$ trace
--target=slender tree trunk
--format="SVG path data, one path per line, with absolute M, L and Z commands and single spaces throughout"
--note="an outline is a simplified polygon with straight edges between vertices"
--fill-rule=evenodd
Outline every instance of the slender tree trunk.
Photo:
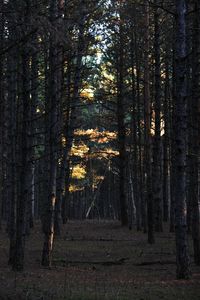
M 4 57 L 1 57 L 0 60 L 0 230 L 2 222 L 1 224 L 3 214 L 2 213 L 2 205 L 3 181 L 3 134 L 3 121 L 4 101 Z M 5 20 L 4 15 L 2 12 L 4 8 L 4 1 L 2 0 L 0 0 L 0 48 L 2 48 L 3 50 L 4 44 L 4 30 Z
M 176 125 L 175 130 L 175 166 L 176 176 L 174 184 L 175 186 L 175 222 L 176 244 L 177 273 L 177 279 L 186 279 L 190 277 L 189 259 L 187 239 L 187 234 L 186 217 L 187 213 L 186 208 L 186 160 L 186 93 L 185 89 L 186 83 L 186 4 L 185 0 L 176 0 L 176 87 L 175 110 L 175 121 Z
M 11 266 L 13 264 L 15 256 L 16 228 L 16 202 L 18 177 L 16 172 L 17 158 L 16 153 L 17 149 L 18 139 L 19 133 L 17 129 L 17 117 L 18 113 L 17 104 L 17 61 L 19 61 L 19 53 L 18 49 L 13 49 L 7 53 L 8 58 L 7 71 L 7 77 L 8 91 L 6 99 L 5 108 L 7 107 L 6 112 L 7 110 L 6 116 L 8 124 L 8 135 L 7 146 L 8 150 L 7 163 L 7 198 L 6 200 L 8 209 L 7 222 L 7 228 L 9 236 L 10 243 L 9 248 L 9 257 L 8 262 Z M 8 21 L 8 28 L 10 41 L 15 42 L 18 36 L 18 32 L 15 28 L 13 29 L 12 25 L 17 23 L 17 18 L 15 13 L 13 13 L 11 18 Z
M 187 150 L 186 173 L 186 194 L 187 216 L 187 230 L 188 234 L 192 234 L 192 205 L 194 194 L 194 184 L 193 180 L 194 176 L 193 177 L 194 167 L 194 158 L 193 153 L 194 139 L 193 120 L 194 122 L 193 115 L 193 101 L 192 96 L 193 98 L 192 91 L 192 74 L 191 69 L 193 69 L 192 62 L 193 55 L 188 55 L 186 63 L 186 77 L 187 99 L 187 125 L 188 123 L 187 129 L 186 146 Z M 187 53 L 190 53 L 192 46 L 192 36 L 191 32 L 192 22 L 193 22 L 192 18 L 186 18 L 186 37 L 187 41 L 186 48 Z M 192 9 L 192 1 L 186 1 L 186 5 L 187 11 L 190 7 Z
M 141 169 L 142 167 L 141 133 L 140 122 L 141 99 L 140 96 L 140 72 L 138 52 L 137 45 L 137 32 L 133 28 L 131 45 L 132 49 L 132 83 L 133 85 L 132 90 L 133 104 L 134 110 L 133 108 L 134 116 L 133 114 L 134 126 L 133 130 L 134 138 L 134 142 L 133 140 L 134 146 L 134 173 L 135 181 L 134 179 L 135 187 L 135 191 L 136 215 L 136 221 L 137 231 L 141 230 L 142 226 L 146 228 L 146 209 L 144 201 L 143 192 L 141 189 L 142 175 Z M 135 79 L 134 68 L 135 68 L 134 61 L 134 54 L 133 50 L 135 50 L 136 77 Z M 135 18 L 135 12 L 134 15 Z
M 155 30 L 154 37 L 155 61 L 155 110 L 154 108 L 155 114 L 155 132 L 153 146 L 153 165 L 152 169 L 153 189 L 153 198 L 155 213 L 155 230 L 158 232 L 162 232 L 163 229 L 162 224 L 162 200 L 161 196 L 162 192 L 162 174 L 161 167 L 162 169 L 161 148 L 161 81 L 160 50 L 159 15 L 158 7 L 155 8 L 154 17 Z M 155 1 L 155 7 L 158 4 L 156 0 Z
M 8 173 L 9 175 L 7 179 L 9 183 L 8 183 L 7 187 L 8 187 L 7 193 L 8 197 L 7 200 L 9 208 L 8 225 L 8 229 L 10 241 L 9 256 L 9 264 L 12 264 L 14 260 L 15 250 L 16 225 L 16 199 L 17 185 L 18 179 L 17 181 L 16 164 L 16 158 L 17 130 L 17 116 L 16 118 L 17 112 L 16 98 L 17 96 L 17 63 L 18 56 L 15 49 L 8 54 L 11 56 L 9 61 L 8 68 L 7 73 L 8 71 L 8 80 L 9 88 L 7 101 L 9 106 L 9 137 L 10 135 L 9 142 L 8 165 Z
M 62 139 L 63 135 L 62 136 L 63 128 L 63 116 L 62 114 L 64 106 L 63 99 L 63 84 L 64 80 L 63 79 L 64 75 L 63 66 L 64 59 L 63 58 L 63 44 L 60 40 L 58 43 L 57 58 L 57 88 L 58 116 L 58 120 L 59 120 L 57 128 L 58 128 L 59 140 L 59 158 L 62 162 L 63 156 L 63 143 Z M 62 197 L 64 192 L 64 188 L 63 181 L 65 174 L 66 173 L 62 172 L 63 168 L 63 161 L 61 164 L 61 168 L 58 160 L 57 171 L 57 194 L 55 208 L 55 231 L 56 235 L 60 235 L 61 233 L 61 227 L 62 219 L 61 215 L 62 205 Z M 63 19 L 64 11 L 63 0 L 59 0 L 58 3 L 58 15 L 57 22 L 58 30 L 63 33 L 63 25 L 64 27 Z
M 117 111 L 118 129 L 118 133 L 119 155 L 119 178 L 120 198 L 120 202 L 121 222 L 122 226 L 127 226 L 128 224 L 127 204 L 126 193 L 126 149 L 125 145 L 126 141 L 126 133 L 124 121 L 124 116 L 125 118 L 124 111 L 124 66 L 123 68 L 124 60 L 124 52 L 123 35 L 122 20 L 120 20 L 119 37 L 119 52 L 118 71 L 117 69 L 118 74 L 117 87 L 118 91 L 117 100 Z
M 193 90 L 192 105 L 192 123 L 193 133 L 192 142 L 193 146 L 192 157 L 192 171 L 190 184 L 192 185 L 192 231 L 194 254 L 194 260 L 197 265 L 200 265 L 200 212 L 199 208 L 200 192 L 199 182 L 200 176 L 199 164 L 200 160 L 200 140 L 199 142 L 200 134 L 200 4 L 198 0 L 195 0 L 194 7 L 193 35 L 193 85 L 192 92 Z
M 170 147 L 170 232 L 174 232 L 175 230 L 175 190 L 174 183 L 176 178 L 175 161 L 175 126 L 176 128 L 175 119 L 175 109 L 174 100 L 176 95 L 175 94 L 175 87 L 176 85 L 175 80 L 176 82 L 175 75 L 175 45 L 173 48 L 173 60 L 172 64 L 173 68 L 172 77 L 172 99 L 170 105 L 170 142 L 171 140 Z
M 52 255 L 54 236 L 55 209 L 56 195 L 56 189 L 57 167 L 57 124 L 58 123 L 57 116 L 58 112 L 57 83 L 57 74 L 56 70 L 57 66 L 57 44 L 56 39 L 55 32 L 51 31 L 50 34 L 49 62 L 49 111 L 45 113 L 49 113 L 48 123 L 47 127 L 48 131 L 47 140 L 47 148 L 46 152 L 49 154 L 48 159 L 49 172 L 47 174 L 48 178 L 47 191 L 47 196 L 45 208 L 45 216 L 43 222 L 44 240 L 42 256 L 42 265 L 50 267 L 52 260 Z M 57 3 L 53 0 L 51 0 L 49 8 L 51 22 L 55 25 L 56 24 L 57 8 Z
M 145 152 L 142 143 L 142 139 L 141 118 L 141 106 L 140 87 L 140 73 L 141 75 L 139 64 L 139 58 L 137 54 L 137 49 L 136 52 L 136 87 L 137 107 L 137 120 L 138 140 L 138 193 L 139 201 L 138 205 L 139 205 L 137 213 L 138 222 L 141 217 L 141 225 L 145 234 L 147 231 L 147 219 L 146 196 L 143 187 L 144 182 L 145 184 L 144 167 L 143 152 Z M 139 230 L 139 225 L 138 228 Z
M 38 95 L 39 77 L 38 79 L 39 69 L 39 51 L 37 43 L 38 36 L 36 33 L 33 38 L 32 48 L 31 65 L 31 109 L 30 113 L 31 117 L 30 132 L 30 148 L 31 146 L 30 153 L 31 164 L 30 169 L 31 176 L 30 203 L 30 208 L 29 206 L 30 212 L 29 218 L 30 226 L 31 229 L 34 225 L 35 210 L 36 204 L 36 191 L 35 187 L 36 171 L 35 152 L 35 148 L 34 145 L 37 144 L 37 138 L 35 137 L 37 125 L 36 121 L 37 117 L 36 111 L 39 103 Z M 36 5 L 36 3 L 33 4 Z
M 145 167 L 145 177 L 146 185 L 145 183 L 146 191 L 147 207 L 148 229 L 148 242 L 151 244 L 155 242 L 154 229 L 154 209 L 152 189 L 152 161 L 151 163 L 152 156 L 152 152 L 151 129 L 151 110 L 150 93 L 150 89 L 149 82 L 150 84 L 149 71 L 149 5 L 148 1 L 145 1 L 145 44 L 144 61 L 145 59 L 144 66 L 144 109 L 145 131 L 145 163 L 144 161 Z
M 170 90 L 169 67 L 169 52 L 170 51 L 166 50 L 165 69 L 166 78 L 165 85 L 165 89 L 164 110 L 164 130 L 163 151 L 163 220 L 164 222 L 168 222 L 169 214 L 169 195 L 170 197 L 169 190 L 169 121 L 170 123 L 169 116 L 169 110 Z
M 59 197 L 62 197 L 61 203 L 62 203 L 61 213 L 63 224 L 66 224 L 67 220 L 67 203 L 69 195 L 69 189 L 70 169 L 70 162 L 69 153 L 70 149 L 68 149 L 69 144 L 69 140 L 63 147 L 63 157 L 61 169 L 61 183 L 60 181 L 61 186 L 60 193 Z M 66 140 L 67 141 L 69 136 L 70 109 L 71 101 L 71 77 L 72 73 L 71 66 L 71 60 L 72 59 L 68 58 L 67 69 L 67 84 L 66 91 L 67 89 L 66 108 L 65 106 L 66 111 L 64 121 L 63 120 L 64 124 L 63 134 Z
M 19 189 L 17 195 L 17 204 L 16 227 L 16 234 L 15 255 L 13 263 L 13 270 L 19 271 L 23 270 L 24 266 L 25 237 L 26 217 L 26 213 L 28 196 L 29 174 L 28 151 L 28 140 L 30 108 L 30 72 L 29 68 L 30 62 L 29 52 L 26 45 L 25 45 L 22 50 L 21 60 L 22 64 L 22 116 L 21 120 L 22 124 L 20 130 L 21 130 L 20 137 L 20 160 L 19 183 Z M 29 10 L 29 4 L 27 1 L 25 9 Z M 26 18 L 24 22 L 27 22 Z M 25 34 L 26 30 L 25 28 L 24 32 Z

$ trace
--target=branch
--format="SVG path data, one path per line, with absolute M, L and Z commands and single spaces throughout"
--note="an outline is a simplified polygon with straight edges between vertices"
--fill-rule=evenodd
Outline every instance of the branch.
M 12 49 L 20 45 L 21 44 L 26 43 L 28 41 L 29 37 L 30 37 L 35 34 L 38 30 L 38 28 L 37 28 L 33 30 L 26 35 L 18 41 L 14 43 L 13 43 L 4 49 L 0 52 L 0 56 L 1 56 L 8 52 Z

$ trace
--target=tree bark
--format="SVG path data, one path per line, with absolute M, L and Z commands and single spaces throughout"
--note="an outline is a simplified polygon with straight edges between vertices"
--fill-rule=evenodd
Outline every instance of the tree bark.
M 47 131 L 48 129 L 46 144 L 46 152 L 48 155 L 48 171 L 46 175 L 48 176 L 47 189 L 47 197 L 45 207 L 44 217 L 43 222 L 44 240 L 42 256 L 42 265 L 49 267 L 51 266 L 54 235 L 55 210 L 56 192 L 57 165 L 57 144 L 58 140 L 57 135 L 57 126 L 58 122 L 57 118 L 58 114 L 58 98 L 56 86 L 57 82 L 57 74 L 56 70 L 57 66 L 57 41 L 55 33 L 52 29 L 50 33 L 49 58 L 49 94 L 48 92 L 49 106 L 48 104 L 49 111 L 46 111 L 46 114 L 50 114 L 47 120 Z M 50 1 L 49 11 L 51 23 L 54 25 L 56 24 L 57 8 L 57 3 L 53 0 Z
M 162 175 L 161 142 L 161 73 L 160 50 L 160 43 L 159 14 L 159 10 L 157 6 L 157 0 L 155 0 L 154 24 L 155 25 L 154 34 L 154 39 L 155 61 L 155 102 L 154 106 L 155 120 L 155 132 L 153 146 L 153 158 L 152 175 L 153 185 L 152 183 L 153 191 L 153 198 L 155 213 L 155 229 L 158 233 L 163 231 L 162 222 L 162 197 L 161 199 L 162 191 Z
M 190 182 L 192 189 L 192 233 L 194 253 L 194 258 L 195 264 L 200 265 L 200 219 L 199 202 L 200 198 L 199 185 L 200 174 L 199 170 L 200 150 L 200 143 L 199 139 L 200 135 L 200 4 L 198 0 L 195 0 L 194 5 L 194 10 L 193 33 L 193 85 L 192 89 L 193 93 L 192 98 L 192 125 L 193 131 L 192 142 L 192 174 L 190 174 L 191 178 Z
M 169 70 L 169 52 L 166 48 L 165 69 L 166 78 L 165 85 L 165 89 L 164 110 L 164 130 L 163 151 L 163 220 L 164 222 L 168 222 L 169 216 L 169 195 L 170 197 L 169 188 L 169 133 L 170 123 L 169 112 L 170 104 L 169 106 L 170 100 L 170 80 L 169 75 L 170 77 Z
M 2 219 L 2 214 L 3 186 L 3 121 L 4 101 L 4 83 L 3 85 L 4 79 L 4 57 L 1 57 L 0 62 L 0 229 L 1 231 Z M 3 11 L 4 7 L 4 1 L 2 0 L 0 0 L 0 47 L 3 49 L 4 45 L 4 34 L 5 20 L 4 15 L 1 11 Z
M 145 34 L 144 38 L 145 42 L 144 63 L 144 110 L 145 132 L 145 150 L 144 148 L 145 154 L 145 177 L 146 197 L 147 207 L 148 229 L 148 242 L 151 244 L 155 243 L 154 228 L 154 207 L 152 189 L 152 148 L 151 125 L 151 108 L 150 93 L 150 89 L 149 82 L 150 84 L 149 71 L 149 5 L 148 1 L 145 1 Z
M 22 271 L 24 267 L 24 257 L 25 241 L 26 213 L 28 197 L 29 173 L 28 150 L 28 138 L 29 126 L 30 96 L 30 72 L 29 67 L 30 61 L 29 52 L 26 45 L 25 45 L 22 50 L 21 60 L 22 64 L 22 116 L 21 121 L 22 125 L 20 129 L 20 143 L 19 154 L 20 160 L 19 183 L 19 189 L 17 195 L 17 203 L 16 226 L 16 234 L 15 255 L 13 263 L 13 270 L 18 271 Z M 29 6 L 29 3 L 26 4 Z
M 175 168 L 176 176 L 174 184 L 175 196 L 175 223 L 176 245 L 177 276 L 178 279 L 187 279 L 190 277 L 189 256 L 188 252 L 187 233 L 186 218 L 187 214 L 186 205 L 186 134 L 186 89 L 185 91 L 186 83 L 186 4 L 185 0 L 176 0 L 176 74 L 176 87 L 175 110 L 175 125 L 176 123 L 175 132 Z
M 119 51 L 118 55 L 119 55 L 117 70 L 117 107 L 117 111 L 118 133 L 119 156 L 119 182 L 120 204 L 121 222 L 122 226 L 127 226 L 128 224 L 127 202 L 126 195 L 126 139 L 126 132 L 124 120 L 125 115 L 124 114 L 124 66 L 123 68 L 124 62 L 124 54 L 123 33 L 123 29 L 121 11 L 120 13 L 119 38 L 119 46 L 118 44 Z

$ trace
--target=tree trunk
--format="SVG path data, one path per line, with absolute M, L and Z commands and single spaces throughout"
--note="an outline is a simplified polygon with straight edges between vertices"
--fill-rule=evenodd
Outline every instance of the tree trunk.
M 49 92 L 48 96 L 49 102 L 49 106 L 48 104 L 49 111 L 46 111 L 46 114 L 49 114 L 49 118 L 47 120 L 47 131 L 48 129 L 46 144 L 46 152 L 48 155 L 48 171 L 46 175 L 48 176 L 47 189 L 47 197 L 46 202 L 43 222 L 44 240 L 42 256 L 42 265 L 50 268 L 52 260 L 52 255 L 54 236 L 55 207 L 56 195 L 56 189 L 57 167 L 57 127 L 58 119 L 57 121 L 58 107 L 58 98 L 56 85 L 57 83 L 57 74 L 56 70 L 57 66 L 57 46 L 55 32 L 51 30 L 50 34 L 49 63 Z M 50 15 L 50 19 L 53 25 L 57 24 L 56 23 L 57 9 L 57 5 L 54 0 L 51 0 L 49 8 Z
M 161 69 L 160 62 L 160 45 L 159 12 L 157 6 L 157 0 L 155 0 L 155 6 L 156 6 L 154 14 L 154 19 L 155 29 L 154 38 L 155 60 L 155 102 L 154 106 L 155 118 L 155 132 L 153 146 L 153 157 L 152 176 L 153 184 L 152 182 L 153 192 L 153 198 L 155 213 L 155 229 L 158 233 L 163 231 L 162 222 L 162 200 L 161 196 L 162 188 L 162 174 L 161 167 L 162 169 L 161 148 L 161 72 L 160 67 Z
M 164 110 L 164 130 L 163 151 L 163 220 L 164 222 L 168 222 L 169 214 L 169 195 L 170 197 L 169 190 L 169 126 L 170 128 L 169 121 L 170 123 L 169 114 L 169 110 L 170 90 L 169 67 L 169 52 L 170 51 L 166 50 L 165 69 L 166 80 L 165 83 L 165 89 Z
M 128 226 L 127 202 L 126 195 L 126 145 L 125 147 L 126 139 L 126 131 L 124 121 L 124 116 L 125 118 L 124 111 L 124 70 L 123 66 L 124 62 L 124 54 L 123 33 L 123 29 L 121 16 L 120 15 L 119 38 L 119 57 L 117 69 L 118 76 L 117 81 L 117 112 L 118 130 L 118 134 L 119 156 L 119 172 L 120 204 L 121 222 L 122 226 Z
M 186 93 L 185 89 L 186 85 L 186 5 L 185 0 L 177 0 L 176 3 L 176 75 L 176 87 L 175 110 L 175 125 L 176 123 L 175 132 L 175 170 L 176 176 L 174 184 L 175 196 L 175 222 L 176 244 L 177 275 L 177 279 L 186 279 L 190 277 L 189 259 L 187 239 L 187 234 L 186 217 L 187 213 L 186 208 L 186 173 L 185 175 L 186 167 Z
M 134 73 L 134 58 L 132 53 L 132 83 L 136 82 L 132 88 L 133 92 L 132 92 L 134 104 L 133 102 L 134 111 L 133 109 L 134 115 L 133 114 L 134 122 L 134 139 L 133 144 L 134 142 L 134 175 L 135 191 L 136 217 L 136 222 L 137 230 L 140 231 L 143 225 L 144 231 L 146 231 L 146 207 L 144 201 L 142 185 L 142 159 L 141 132 L 140 117 L 141 119 L 140 112 L 141 108 L 140 85 L 140 70 L 138 52 L 138 44 L 137 39 L 138 39 L 136 30 L 133 27 L 134 32 L 132 34 L 132 41 L 131 43 L 132 51 L 135 50 L 136 77 Z M 135 18 L 135 12 L 134 15 Z
M 200 149 L 200 140 L 199 142 L 200 134 L 200 4 L 198 0 L 195 0 L 194 7 L 194 11 L 193 34 L 193 85 L 192 89 L 193 93 L 192 102 L 192 125 L 193 131 L 192 142 L 192 171 L 190 184 L 192 185 L 192 231 L 194 254 L 194 260 L 197 265 L 200 265 L 200 221 L 199 200 L 200 194 L 199 189 L 200 169 L 199 171 Z
M 3 191 L 3 121 L 4 101 L 4 83 L 3 85 L 4 79 L 4 57 L 1 57 L 0 62 L 0 228 L 1 230 L 2 218 L 2 203 L 3 197 L 2 199 Z M 4 15 L 2 12 L 4 8 L 4 1 L 2 0 L 0 0 L 0 46 L 3 50 L 4 44 L 4 30 L 5 20 Z
M 175 47 L 173 44 L 173 60 L 172 64 L 173 68 L 172 77 L 172 98 L 170 106 L 170 142 L 171 140 L 170 147 L 170 232 L 174 232 L 175 230 L 175 194 L 174 183 L 176 178 L 175 167 L 175 126 L 176 128 L 175 119 L 175 109 L 174 100 L 176 95 L 175 94 L 175 87 L 176 85 L 175 80 L 176 82 L 175 73 Z M 175 24 L 173 27 L 175 28 Z
M 20 160 L 19 183 L 19 189 L 17 195 L 17 204 L 16 227 L 16 234 L 15 255 L 13 263 L 13 270 L 18 271 L 23 270 L 24 266 L 24 258 L 25 238 L 26 216 L 27 203 L 28 197 L 29 175 L 28 150 L 28 137 L 29 127 L 30 119 L 29 121 L 30 101 L 30 73 L 29 67 L 30 61 L 29 52 L 26 45 L 22 49 L 21 63 L 22 61 L 22 114 L 20 130 L 20 135 L 19 154 Z M 26 8 L 28 10 L 29 3 Z M 25 28 L 24 33 L 26 32 Z
M 145 179 L 146 195 L 147 207 L 148 229 L 148 241 L 151 245 L 155 242 L 154 229 L 154 209 L 152 189 L 152 152 L 151 129 L 151 109 L 150 94 L 150 90 L 149 81 L 150 83 L 149 74 L 149 5 L 148 1 L 145 1 L 145 38 L 144 36 L 145 41 L 145 45 L 144 60 L 145 58 L 144 67 L 144 109 L 145 131 L 145 162 L 144 160 L 145 168 Z

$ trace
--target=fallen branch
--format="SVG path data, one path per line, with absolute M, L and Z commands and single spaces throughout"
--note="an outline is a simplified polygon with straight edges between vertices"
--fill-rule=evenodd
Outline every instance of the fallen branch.
M 143 262 L 135 264 L 133 265 L 138 266 L 143 266 L 154 265 L 158 264 L 162 265 L 169 264 L 177 264 L 173 261 L 162 261 L 158 260 L 160 261 L 153 261 L 147 262 Z
M 98 265 L 96 264 L 104 266 L 120 265 L 124 264 L 129 258 L 120 258 L 120 259 L 113 261 L 67 261 L 62 259 L 60 260 L 54 260 L 53 263 L 55 263 L 55 264 L 59 262 L 59 263 L 63 263 L 65 265 L 73 264 L 71 265 L 78 264 L 83 264 Z
M 90 239 L 86 238 L 88 239 L 84 238 L 72 238 L 74 237 L 66 238 L 65 236 L 64 240 L 68 242 L 69 241 L 76 241 L 91 242 L 102 242 L 100 241 L 105 242 L 134 242 L 134 240 L 130 239 L 117 239 L 107 238 L 109 239 L 103 238 L 98 238 L 100 239 L 92 238 Z

